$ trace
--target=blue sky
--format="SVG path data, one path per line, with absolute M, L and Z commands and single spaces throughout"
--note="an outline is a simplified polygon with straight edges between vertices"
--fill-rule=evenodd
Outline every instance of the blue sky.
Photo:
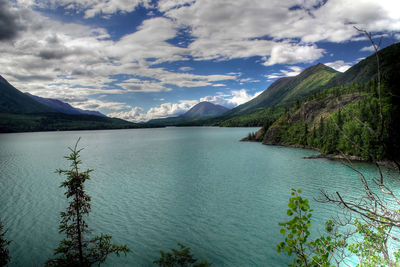
M 181 114 L 200 101 L 208 101 L 231 108 L 250 100 L 264 90 L 275 80 L 281 77 L 296 75 L 306 68 L 320 62 L 338 70 L 343 71 L 372 53 L 369 41 L 352 26 L 372 32 L 377 39 L 382 38 L 382 47 L 400 41 L 400 3 L 392 0 L 203 0 L 14 0 L 0 0 L 0 74 L 20 90 L 44 97 L 57 98 L 79 108 L 97 110 L 109 115 L 137 122 Z

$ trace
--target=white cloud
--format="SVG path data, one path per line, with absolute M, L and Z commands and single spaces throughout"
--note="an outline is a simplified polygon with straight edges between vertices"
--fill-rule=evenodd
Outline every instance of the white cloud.
M 125 90 L 123 91 L 136 92 L 155 92 L 170 91 L 171 89 L 164 86 L 159 82 L 154 81 L 142 80 L 136 78 L 132 78 L 119 83 L 115 84 L 120 86 Z
M 280 44 L 273 47 L 270 56 L 263 64 L 266 66 L 271 66 L 277 64 L 291 64 L 302 63 L 306 62 L 309 63 L 314 61 L 322 57 L 324 50 L 319 48 L 315 45 L 296 45 L 284 43 L 280 43 Z
M 184 66 L 185 67 L 180 67 L 179 70 L 182 71 L 187 72 L 193 70 L 193 68 L 192 67 Z
M 125 112 L 124 111 L 120 112 L 115 112 L 107 114 L 108 117 L 124 119 L 125 120 L 133 122 L 144 122 L 148 120 L 146 117 L 146 113 L 145 115 L 143 108 L 139 107 L 135 107 L 130 110 Z
M 240 81 L 238 82 L 243 83 L 255 83 L 260 82 L 260 80 L 256 80 L 252 78 L 243 78 L 238 80 Z
M 173 8 L 165 13 L 183 27 L 190 27 L 191 33 L 196 39 L 189 47 L 191 53 L 197 60 L 212 59 L 222 60 L 255 56 L 264 56 L 269 58 L 265 65 L 271 65 L 281 63 L 295 64 L 301 62 L 311 62 L 321 57 L 323 50 L 309 43 L 320 41 L 343 42 L 361 36 L 353 27 L 353 24 L 371 31 L 400 31 L 400 16 L 394 11 L 400 9 L 398 1 L 386 0 L 382 1 L 370 0 L 339 0 L 323 2 L 324 1 L 272 0 L 268 1 L 262 0 L 219 0 L 202 0 Z M 173 6 L 176 1 L 164 1 Z M 293 6 L 297 6 L 301 8 L 289 10 Z M 290 44 L 280 40 L 291 40 Z M 266 35 L 269 40 L 263 40 Z
M 111 117 L 119 118 L 135 122 L 143 122 L 148 121 L 152 119 L 156 119 L 170 117 L 174 117 L 180 115 L 184 113 L 200 101 L 194 100 L 182 100 L 178 103 L 164 103 L 157 107 L 152 107 L 146 112 L 140 107 L 135 107 L 128 111 L 124 112 L 125 111 L 119 112 L 115 112 L 107 114 L 110 118 Z
M 352 65 L 353 64 L 345 62 L 342 60 L 338 60 L 334 62 L 333 62 L 324 63 L 325 65 L 334 69 L 341 72 L 344 72 L 349 69 Z
M 367 46 L 360 49 L 360 51 L 367 52 L 374 52 L 375 50 L 373 46 L 371 45 L 372 46 Z
M 224 106 L 230 108 L 232 108 L 249 101 L 257 96 L 263 92 L 261 91 L 257 92 L 253 94 L 249 94 L 245 89 L 240 89 L 242 90 L 231 90 L 230 94 L 211 96 L 207 96 L 200 99 L 200 101 L 205 101 Z
M 184 5 L 190 4 L 195 2 L 195 0 L 161 0 L 158 2 L 158 6 L 157 6 L 160 11 L 163 12 L 167 11 L 171 9 L 180 7 Z
M 281 71 L 285 76 L 289 77 L 296 76 L 301 73 L 302 69 L 301 67 L 297 66 L 291 66 L 290 65 L 289 70 L 281 70 Z
M 288 70 L 283 69 L 278 73 L 274 73 L 266 75 L 264 76 L 270 80 L 271 79 L 273 79 L 285 77 L 289 77 L 296 76 L 301 73 L 302 69 L 301 67 L 297 66 L 292 66 L 288 67 Z
M 87 99 L 82 99 L 81 101 L 77 100 L 73 101 L 65 101 L 75 107 L 82 109 L 89 110 L 95 110 L 99 111 L 103 109 L 110 110 L 119 110 L 124 109 L 129 107 L 130 106 L 124 103 L 112 101 L 103 101 L 96 99 L 91 99 L 85 98 Z
M 13 9 L 13 15 L 19 19 L 18 23 L 27 27 L 18 27 L 19 32 L 12 44 L 5 42 L 0 42 L 0 63 L 2 67 L 2 75 L 20 90 L 44 97 L 57 98 L 70 98 L 75 95 L 90 96 L 101 94 L 122 94 L 126 92 L 158 92 L 171 90 L 171 85 L 182 87 L 212 86 L 226 80 L 236 79 L 236 75 L 200 75 L 170 72 L 162 68 L 151 67 L 152 64 L 168 61 L 184 60 L 186 54 L 185 49 L 174 46 L 164 41 L 175 36 L 176 32 L 174 24 L 170 19 L 162 18 L 155 18 L 144 21 L 136 32 L 123 36 L 120 40 L 112 41 L 105 29 L 70 23 L 66 24 L 52 20 L 34 11 L 25 8 Z M 145 79 L 133 78 L 117 83 L 122 88 L 110 89 L 110 84 L 117 81 L 110 77 L 117 74 L 132 74 Z M 156 61 L 147 61 L 151 57 L 156 57 Z
M 107 15 L 111 15 L 120 12 L 124 13 L 128 12 L 132 12 L 137 6 L 142 5 L 146 7 L 150 7 L 151 0 L 42 0 L 38 1 L 32 0 L 17 0 L 17 3 L 22 6 L 33 6 L 39 8 L 50 8 L 54 9 L 58 7 L 63 7 L 76 13 L 84 12 L 86 18 L 90 18 L 100 14 L 107 18 Z

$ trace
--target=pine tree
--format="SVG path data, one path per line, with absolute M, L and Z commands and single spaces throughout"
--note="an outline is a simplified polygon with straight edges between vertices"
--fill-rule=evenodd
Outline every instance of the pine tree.
M 3 226 L 0 220 L 0 266 L 5 266 L 7 265 L 11 258 L 9 254 L 9 252 L 8 245 L 12 242 L 5 238 L 5 233 L 6 235 L 7 230 L 3 230 Z
M 107 256 L 114 253 L 118 256 L 122 253 L 126 254 L 131 251 L 126 245 L 120 246 L 111 243 L 111 236 L 102 234 L 91 239 L 86 236 L 91 232 L 85 219 L 89 214 L 91 210 L 91 206 L 90 202 L 91 198 L 86 192 L 84 187 L 85 181 L 90 179 L 90 174 L 93 170 L 80 171 L 79 166 L 81 162 L 79 153 L 83 150 L 78 148 L 79 138 L 73 149 L 69 148 L 71 152 L 69 156 L 64 157 L 71 162 L 71 169 L 67 170 L 59 169 L 55 171 L 59 174 L 68 176 L 66 180 L 62 182 L 60 187 L 66 188 L 65 196 L 70 200 L 67 210 L 61 213 L 61 220 L 58 232 L 66 234 L 66 238 L 61 241 L 54 254 L 58 256 L 56 259 L 50 259 L 46 262 L 46 266 L 75 266 L 84 267 L 102 263 L 106 260 Z

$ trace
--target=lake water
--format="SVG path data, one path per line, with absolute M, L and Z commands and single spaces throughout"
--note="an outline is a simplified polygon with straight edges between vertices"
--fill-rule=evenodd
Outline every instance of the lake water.
M 46 259 L 53 256 L 53 250 L 63 236 L 58 234 L 59 214 L 66 206 L 64 189 L 58 187 L 64 178 L 54 173 L 57 168 L 69 168 L 69 163 L 62 157 L 68 154 L 67 146 L 71 146 L 81 137 L 80 147 L 84 148 L 81 154 L 84 168 L 94 169 L 86 190 L 92 197 L 92 211 L 88 219 L 94 234 L 106 233 L 112 235 L 115 243 L 126 244 L 134 251 L 126 257 L 110 257 L 103 266 L 152 266 L 152 261 L 160 256 L 159 249 L 167 250 L 176 246 L 177 241 L 187 245 L 198 258 L 212 261 L 215 266 L 287 266 L 289 259 L 284 255 L 277 255 L 275 245 L 282 240 L 277 222 L 286 220 L 286 210 L 291 187 L 301 188 L 315 210 L 313 218 L 314 226 L 321 225 L 337 211 L 337 207 L 316 202 L 311 199 L 319 196 L 319 189 L 325 189 L 331 192 L 339 191 L 345 194 L 355 194 L 361 190 L 358 176 L 351 170 L 338 163 L 326 160 L 305 160 L 301 158 L 317 152 L 307 150 L 286 148 L 275 146 L 264 146 L 258 143 L 237 141 L 256 129 L 242 128 L 227 128 L 196 127 L 190 128 L 135 129 L 129 130 L 0 134 L 0 217 L 8 230 L 7 237 L 13 240 L 10 249 L 12 258 L 11 266 L 42 266 Z M 357 166 L 372 174 L 373 168 L 366 164 Z

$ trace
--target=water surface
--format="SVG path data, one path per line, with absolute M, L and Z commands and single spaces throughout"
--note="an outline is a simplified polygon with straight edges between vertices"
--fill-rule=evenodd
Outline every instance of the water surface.
M 69 163 L 62 157 L 68 153 L 67 147 L 72 145 L 81 137 L 83 167 L 93 169 L 92 178 L 87 184 L 87 191 L 92 197 L 92 212 L 87 220 L 94 233 L 110 233 L 115 243 L 126 244 L 134 251 L 126 257 L 111 257 L 103 266 L 152 266 L 152 261 L 160 256 L 159 250 L 173 248 L 178 241 L 189 246 L 198 258 L 211 260 L 215 266 L 286 266 L 289 260 L 285 255 L 277 255 L 275 245 L 282 240 L 277 223 L 286 219 L 286 210 L 291 187 L 303 189 L 305 197 L 309 197 L 315 211 L 314 225 L 321 224 L 337 211 L 336 207 L 315 202 L 311 198 L 318 197 L 320 188 L 333 192 L 338 190 L 344 194 L 357 194 L 361 189 L 357 174 L 338 163 L 326 160 L 305 160 L 301 157 L 316 153 L 309 150 L 285 148 L 276 146 L 264 146 L 257 143 L 237 141 L 255 128 L 234 128 L 192 127 L 188 128 L 141 129 L 123 130 L 0 134 L 0 216 L 9 231 L 7 237 L 13 241 L 10 247 L 12 259 L 11 266 L 42 266 L 46 259 L 52 256 L 53 250 L 63 236 L 58 234 L 59 212 L 65 208 L 66 202 L 60 182 L 64 179 L 53 172 L 58 168 L 69 168 Z M 366 164 L 357 166 L 371 174 L 373 168 Z

